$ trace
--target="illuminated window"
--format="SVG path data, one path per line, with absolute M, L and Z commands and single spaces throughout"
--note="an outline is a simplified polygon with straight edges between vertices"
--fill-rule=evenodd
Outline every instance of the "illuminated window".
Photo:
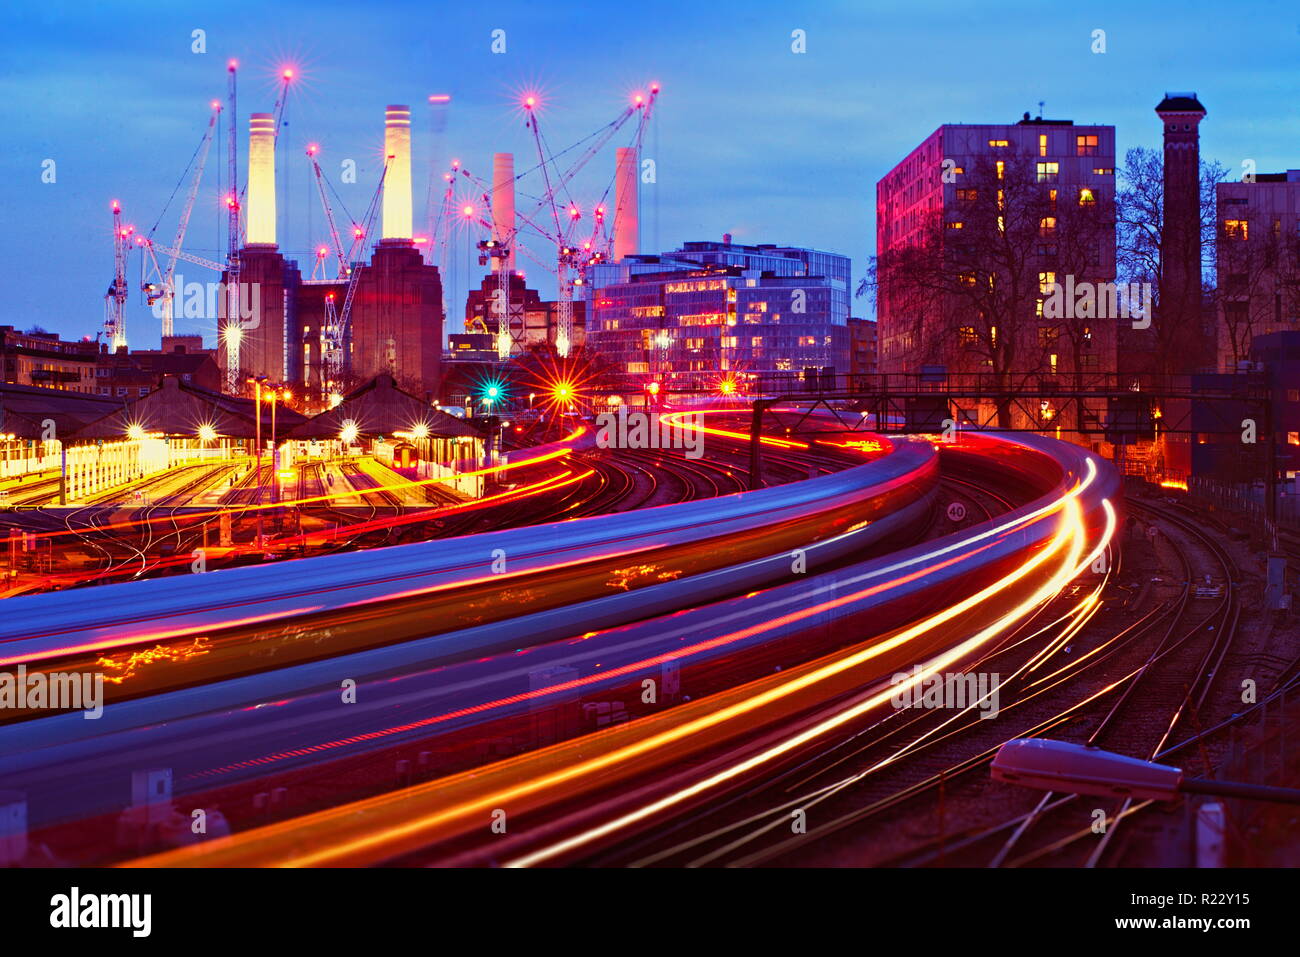
M 1049 326 L 1041 326 L 1038 330 L 1038 339 L 1040 347 L 1046 348 L 1050 348 L 1054 346 L 1058 340 L 1059 332 L 1057 328 Z
M 1097 134 L 1089 134 L 1087 135 L 1076 135 L 1076 143 L 1077 155 L 1081 156 L 1092 155 L 1096 155 L 1099 143 Z
M 976 343 L 978 339 L 976 332 L 973 326 L 960 326 L 958 332 L 959 343 L 964 347 L 968 347 Z
M 968 202 L 972 202 L 976 200 L 978 191 L 975 189 L 958 189 L 956 192 L 956 196 L 959 201 Z
M 974 272 L 963 272 L 958 275 L 958 280 L 961 285 L 967 287 L 974 287 L 976 284 L 976 276 Z
M 1048 191 L 1048 201 L 1054 208 L 1057 201 L 1058 193 L 1057 189 L 1053 188 Z
M 1059 163 L 1054 161 L 1037 162 L 1037 182 L 1056 182 L 1059 175 Z
M 1040 222 L 1040 229 L 1045 232 L 1055 230 L 1057 223 L 1057 219 L 1053 215 L 1048 217 L 1043 217 Z
M 993 148 L 1005 148 L 1009 147 L 1009 141 L 1005 139 L 990 139 L 987 144 Z
M 1227 238 L 1244 240 L 1248 240 L 1248 222 L 1245 220 L 1234 220 L 1224 220 L 1224 233 Z
M 1094 168 L 1092 172 L 1096 175 L 1114 175 L 1114 168 Z
M 1048 156 L 1048 139 L 1047 134 L 1039 134 L 1039 156 Z
M 1052 288 L 1056 282 L 1056 274 L 1052 271 L 1039 272 L 1039 281 L 1040 293 L 1045 296 L 1051 294 Z
M 1005 168 L 1005 162 L 1000 160 L 996 162 L 996 174 L 998 179 L 1000 180 L 1004 178 Z
M 949 229 L 959 230 L 964 227 L 964 223 L 960 221 L 953 221 L 946 224 Z
M 1093 206 L 1096 202 L 1095 193 L 1089 188 L 1084 187 L 1079 189 L 1079 193 L 1078 202 L 1080 206 Z

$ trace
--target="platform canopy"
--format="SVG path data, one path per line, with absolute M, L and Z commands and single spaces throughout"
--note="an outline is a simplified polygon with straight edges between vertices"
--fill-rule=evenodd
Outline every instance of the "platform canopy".
M 399 389 L 391 376 L 382 373 L 345 396 L 337 406 L 304 422 L 289 433 L 288 437 L 300 439 L 337 439 L 351 424 L 358 438 L 392 437 L 396 435 L 423 438 L 483 437 L 483 432 L 469 422 L 435 408 L 422 399 Z
M 49 438 L 62 439 L 69 437 L 88 424 L 105 416 L 121 406 L 120 400 L 63 390 L 12 384 L 0 384 L 0 435 L 13 434 L 16 438 L 36 440 Z M 48 425 L 53 422 L 53 435 Z
M 216 438 L 254 438 L 257 433 L 257 404 L 255 400 L 201 389 L 171 376 L 162 378 L 160 387 L 147 395 L 121 405 L 118 409 L 82 427 L 72 436 L 73 440 L 124 438 L 135 429 L 151 434 L 196 439 L 206 426 Z M 278 404 L 274 411 L 276 435 L 283 438 L 307 420 L 299 413 Z M 271 438 L 272 405 L 264 399 L 260 408 L 263 438 Z

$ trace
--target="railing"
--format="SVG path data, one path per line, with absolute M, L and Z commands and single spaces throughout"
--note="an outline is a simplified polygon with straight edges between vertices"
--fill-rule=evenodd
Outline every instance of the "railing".
M 1273 531 L 1267 517 L 1266 492 L 1263 487 L 1241 484 L 1230 484 L 1203 477 L 1194 477 L 1188 480 L 1188 492 L 1222 509 L 1243 514 L 1250 521 L 1256 523 L 1270 538 Z M 1300 532 L 1300 498 L 1294 495 L 1280 494 L 1276 503 L 1277 527 Z

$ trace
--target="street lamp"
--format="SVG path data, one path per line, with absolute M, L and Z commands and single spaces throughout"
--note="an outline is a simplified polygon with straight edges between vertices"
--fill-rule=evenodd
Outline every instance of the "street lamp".
M 1300 790 L 1235 782 L 1185 778 L 1182 769 L 1058 740 L 1031 738 L 1009 740 L 1000 747 L 992 763 L 991 774 L 995 780 L 1044 790 L 1109 797 L 1125 797 L 1157 801 L 1175 801 L 1180 793 L 1193 793 L 1300 804 Z
M 262 386 L 265 376 L 253 377 L 247 381 L 255 386 L 255 482 L 257 491 L 255 508 L 257 515 L 257 544 L 260 549 L 263 539 L 263 513 L 261 508 L 262 492 L 261 465 L 262 454 L 261 433 L 261 414 L 260 409 Z

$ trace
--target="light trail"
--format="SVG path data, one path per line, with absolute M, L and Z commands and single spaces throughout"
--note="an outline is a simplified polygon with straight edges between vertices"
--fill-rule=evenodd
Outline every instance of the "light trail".
M 990 625 L 933 660 L 917 681 L 966 656 L 1058 592 L 1108 543 L 1114 531 L 1114 510 L 1105 500 L 1106 530 L 1087 559 L 1078 562 L 1089 542 L 1077 496 L 1094 481 L 1097 469 L 1089 457 L 1086 477 L 1062 496 L 1027 515 L 973 537 L 978 540 L 1059 512 L 1048 545 L 999 580 L 932 616 L 893 635 L 696 702 L 681 705 L 668 712 L 459 775 L 241 834 L 235 837 L 142 860 L 141 866 L 189 865 L 216 866 L 262 862 L 296 866 L 380 861 L 443 840 L 480 824 L 486 828 L 490 812 L 507 805 L 515 815 L 610 781 L 610 774 L 620 772 L 625 779 L 688 754 L 768 724 L 872 679 L 853 672 L 925 635 L 937 636 L 961 628 L 964 617 L 1000 595 L 1016 602 Z M 894 685 L 823 721 L 719 772 L 596 827 L 510 860 L 515 867 L 543 863 L 580 849 L 702 795 L 764 765 L 853 720 L 899 692 Z M 1026 598 L 1014 595 L 1031 575 L 1043 580 Z M 813 616 L 852 597 L 847 596 L 804 613 Z M 430 801 L 444 807 L 431 812 Z
M 749 443 L 751 438 L 750 434 L 712 428 L 691 423 L 683 423 L 679 417 L 691 415 L 718 414 L 735 414 L 735 410 L 725 409 L 700 409 L 691 411 L 662 412 L 660 418 L 672 427 L 684 430 L 698 431 L 705 434 L 729 438 Z M 781 439 L 769 436 L 760 436 L 760 444 L 786 449 L 810 449 L 810 444 L 801 441 Z

